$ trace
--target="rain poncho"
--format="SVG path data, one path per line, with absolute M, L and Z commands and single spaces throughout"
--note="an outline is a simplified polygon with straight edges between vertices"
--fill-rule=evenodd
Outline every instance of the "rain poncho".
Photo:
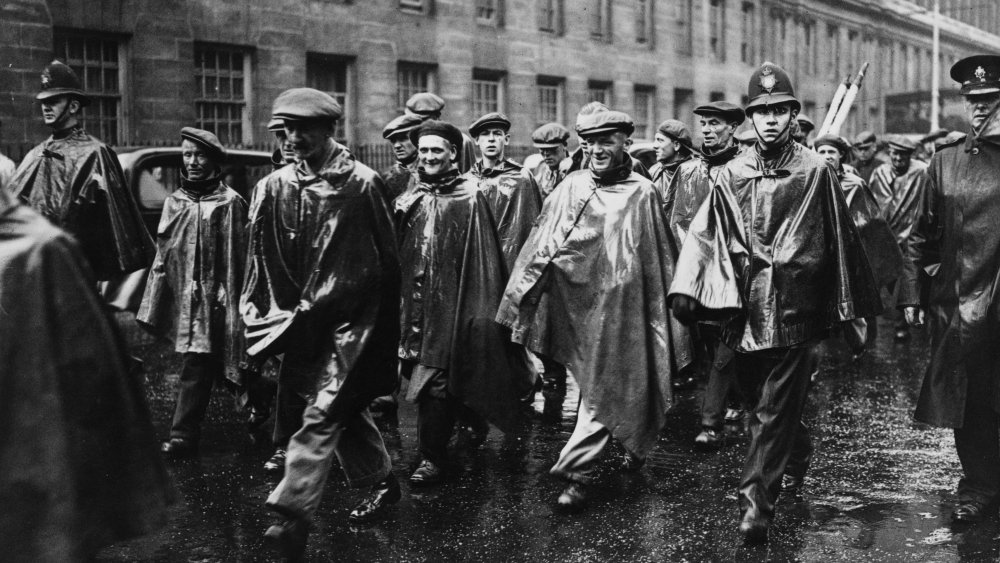
M 920 207 L 924 201 L 928 181 L 927 164 L 912 158 L 908 170 L 902 174 L 897 174 L 891 163 L 886 163 L 874 170 L 869 183 L 872 193 L 879 205 L 883 216 L 905 252 L 905 244 L 921 211 Z
M 739 147 L 734 145 L 713 154 L 705 154 L 681 164 L 664 194 L 664 206 L 669 226 L 679 246 L 683 244 L 693 219 L 710 192 L 714 181 L 722 167 L 738 155 Z
M 482 161 L 477 162 L 466 175 L 473 181 L 485 196 L 497 228 L 497 237 L 500 243 L 503 256 L 505 274 L 509 272 L 540 211 L 542 199 L 537 185 L 532 177 L 523 170 L 521 166 L 509 160 L 504 160 L 495 168 L 485 168 Z
M 410 163 L 405 164 L 397 160 L 389 167 L 383 171 L 381 175 L 386 189 L 386 195 L 390 202 L 416 184 L 416 179 L 417 161 L 415 157 Z
M 842 188 L 851 218 L 857 227 L 880 289 L 885 288 L 898 279 L 902 272 L 903 256 L 893 234 L 880 212 L 878 204 L 865 183 L 859 176 L 842 169 L 838 174 L 838 179 Z M 888 291 L 882 294 L 883 303 L 889 298 Z

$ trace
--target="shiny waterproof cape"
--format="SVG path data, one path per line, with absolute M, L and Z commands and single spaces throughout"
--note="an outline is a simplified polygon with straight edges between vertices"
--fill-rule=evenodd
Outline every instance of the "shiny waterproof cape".
M 509 273 L 540 212 L 542 199 L 536 182 L 521 166 L 509 160 L 505 160 L 496 168 L 484 168 L 482 161 L 477 162 L 466 175 L 486 197 L 495 223 L 504 263 L 504 271 Z
M 140 376 L 128 372 L 126 349 L 95 290 L 94 278 L 75 241 L 27 207 L 12 204 L 0 194 L 0 467 L 0 552 L 6 561 L 53 563 L 86 560 L 101 547 L 158 529 L 167 522 L 167 506 L 176 498 L 157 446 Z
M 681 165 L 691 160 L 693 156 L 689 155 L 682 160 L 673 162 L 665 165 L 661 162 L 657 162 L 649 169 L 650 178 L 653 182 L 666 206 L 668 206 L 673 197 L 673 193 L 671 190 L 671 183 L 673 178 Z
M 440 182 L 420 182 L 415 190 L 397 199 L 395 206 L 399 233 L 403 283 L 399 358 L 447 371 L 449 392 L 502 429 L 509 430 L 518 422 L 518 400 L 531 390 L 535 378 L 523 348 L 512 344 L 508 331 L 493 321 L 507 275 L 486 196 L 470 178 L 463 176 Z M 419 393 L 419 388 L 409 390 L 410 397 Z M 411 385 L 420 385 L 424 382 L 411 381 Z
M 985 388 L 992 387 L 992 404 L 995 411 L 1000 412 L 1000 361 L 996 361 L 996 350 L 1000 350 L 1000 185 L 1000 118 L 995 111 L 980 133 L 941 147 L 931 159 L 924 212 L 908 242 L 908 258 L 900 291 L 899 304 L 925 307 L 931 337 L 930 360 L 917 403 L 915 418 L 919 421 L 943 427 L 959 428 L 963 426 L 965 408 L 970 378 L 990 382 Z M 973 363 L 970 350 L 994 350 L 993 362 Z
M 830 165 L 814 152 L 791 141 L 768 159 L 759 154 L 759 147 L 737 156 L 721 170 L 709 197 L 697 213 L 682 249 L 670 293 L 690 296 L 706 309 L 737 313 L 724 325 L 724 339 L 734 350 L 745 352 L 787 347 L 825 336 L 832 323 L 876 315 L 882 310 L 876 282 L 857 228 L 851 219 L 842 190 Z
M 245 323 L 249 355 L 265 358 L 287 352 L 318 361 L 319 387 L 335 382 L 341 387 L 334 404 L 337 412 L 351 412 L 338 407 L 348 400 L 353 407 L 392 391 L 396 380 L 395 346 L 398 341 L 399 265 L 391 217 L 385 201 L 379 176 L 337 145 L 318 173 L 313 173 L 303 161 L 284 167 L 261 180 L 254 190 L 249 219 L 249 249 L 246 279 L 240 299 L 240 310 Z
M 589 171 L 577 171 L 568 176 L 545 202 L 536 225 L 517 260 L 497 315 L 497 321 L 513 329 L 514 340 L 567 366 L 578 383 L 584 400 L 594 409 L 596 419 L 631 451 L 643 457 L 654 445 L 672 401 L 671 377 L 691 362 L 690 334 L 671 318 L 667 302 L 667 290 L 674 272 L 670 238 L 662 213 L 662 202 L 652 183 L 633 172 L 619 182 L 600 186 Z
M 417 161 L 415 158 L 410 164 L 405 165 L 398 161 L 395 162 L 381 173 L 385 188 L 387 198 L 391 202 L 397 197 L 415 185 L 417 181 Z
M 543 200 L 548 197 L 565 176 L 558 166 L 555 170 L 550 169 L 548 165 L 543 160 L 530 171 L 538 187 L 539 192 Z
M 738 147 L 732 146 L 716 154 L 708 156 L 702 155 L 682 163 L 673 178 L 667 190 L 668 196 L 664 198 L 664 208 L 668 225 L 678 245 L 678 253 L 688 234 L 692 220 L 711 191 L 713 182 L 724 165 L 733 159 L 738 153 Z
M 880 154 L 876 153 L 870 161 L 866 163 L 862 163 L 858 160 L 856 160 L 851 164 L 856 171 L 856 174 L 863 180 L 870 184 L 872 174 L 876 168 L 889 162 L 888 159 Z
M 41 213 L 45 218 L 75 237 L 99 280 L 111 279 L 149 266 L 155 254 L 155 248 L 127 184 L 116 153 L 78 127 L 58 137 L 53 136 L 31 150 L 21 163 L 11 183 L 10 193 Z
M 225 361 L 227 378 L 237 384 L 241 383 L 238 369 L 245 360 L 244 326 L 239 311 L 239 296 L 242 289 L 247 247 L 247 206 L 242 196 L 217 180 L 201 194 L 182 188 L 173 192 L 165 202 L 157 232 L 157 254 L 150 272 L 137 321 L 152 332 L 173 341 L 176 352 L 217 353 Z
M 882 295 L 883 304 L 887 302 L 891 297 L 887 287 L 898 279 L 902 274 L 903 256 L 893 233 L 882 216 L 877 202 L 864 181 L 858 176 L 843 169 L 838 176 L 852 220 L 857 227 L 874 274 Z
M 871 176 L 870 188 L 880 207 L 883 216 L 895 235 L 897 242 L 905 248 L 905 244 L 921 212 L 921 206 L 925 200 L 928 181 L 927 164 L 912 158 L 907 173 L 896 176 L 891 163 L 887 163 L 875 169 Z

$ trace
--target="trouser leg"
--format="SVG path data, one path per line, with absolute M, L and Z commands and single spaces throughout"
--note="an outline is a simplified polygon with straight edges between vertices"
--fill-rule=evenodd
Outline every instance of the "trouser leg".
M 750 417 L 750 429 L 751 439 L 741 479 L 739 498 L 741 513 L 752 512 L 759 517 L 771 519 L 774 513 L 774 505 L 780 489 L 780 484 L 800 433 L 804 428 L 801 424 L 801 417 L 807 397 L 811 376 L 816 362 L 815 343 L 811 342 L 801 346 L 760 354 L 740 354 L 737 358 L 737 367 L 740 371 L 740 380 L 748 385 L 744 396 L 753 399 L 750 404 L 756 404 Z M 802 437 L 808 440 L 808 435 L 803 433 Z
M 736 352 L 718 340 L 711 369 L 710 369 L 703 397 L 701 412 L 701 427 L 718 430 L 722 428 L 725 421 L 725 416 L 731 393 L 734 387 L 735 369 L 733 362 Z
M 564 447 L 556 464 L 551 469 L 549 473 L 567 480 L 587 484 L 591 482 L 596 468 L 596 463 L 612 436 L 608 429 L 593 418 L 593 412 L 587 404 L 581 399 L 576 424 L 573 433 Z
M 425 395 L 417 399 L 418 415 L 417 427 L 418 441 L 418 449 L 423 459 L 430 461 L 436 465 L 441 466 L 447 461 L 447 445 L 453 431 L 455 422 L 454 405 L 452 401 L 446 398 L 440 398 L 429 395 Z
M 177 401 L 171 427 L 170 437 L 191 440 L 196 442 L 200 439 L 201 425 L 210 400 L 211 392 L 215 379 L 222 377 L 223 365 L 222 360 L 213 354 L 195 353 L 185 353 L 183 359 L 183 365 L 179 381 Z
M 808 427 L 800 422 L 797 429 L 796 429 L 789 458 L 784 473 L 794 477 L 800 478 L 804 476 L 807 471 L 812 459 L 813 449 L 812 443 Z
M 273 442 L 276 449 L 286 449 L 291 437 L 302 427 L 303 417 L 314 383 L 316 372 L 302 359 L 287 352 L 282 361 L 278 376 L 275 418 L 275 426 L 273 436 Z
M 452 403 L 452 407 L 455 417 L 456 422 L 462 426 L 467 427 L 478 433 L 486 434 L 489 430 L 489 424 L 484 417 L 457 399 L 449 398 Z
M 972 500 L 980 502 L 991 502 L 1000 499 L 1000 415 L 993 408 L 993 385 L 999 384 L 988 380 L 988 373 L 996 368 L 992 367 L 993 359 L 987 358 L 984 352 L 980 358 L 967 358 L 967 364 L 970 374 L 963 423 L 963 427 L 954 430 L 956 448 L 963 470 L 963 477 L 959 480 L 958 493 L 961 500 Z
M 560 394 L 565 397 L 567 380 L 567 370 L 564 366 L 550 357 L 539 354 L 538 356 L 543 365 L 543 374 L 544 388 L 543 393 L 546 397 L 550 394 Z

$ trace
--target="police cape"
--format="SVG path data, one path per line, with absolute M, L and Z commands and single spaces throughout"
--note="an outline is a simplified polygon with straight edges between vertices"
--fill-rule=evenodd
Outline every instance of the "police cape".
M 159 454 L 140 378 L 128 371 L 126 349 L 95 290 L 92 272 L 72 239 L 25 206 L 12 204 L 7 194 L 0 194 L 0 391 L 0 552 L 5 562 L 59 563 L 88 560 L 103 546 L 155 530 L 166 523 L 167 507 L 175 498 Z
M 38 211 L 44 217 L 76 238 L 98 280 L 107 280 L 147 267 L 153 259 L 155 249 L 130 192 L 115 152 L 77 127 L 65 131 L 57 132 L 29 152 L 21 163 L 11 183 L 11 194 Z
M 729 315 L 722 330 L 726 343 L 736 351 L 747 352 L 786 347 L 825 337 L 833 323 L 877 315 L 882 309 L 876 281 L 858 231 L 851 218 L 843 194 L 832 168 L 816 153 L 791 141 L 767 155 L 760 154 L 760 146 L 736 157 L 721 170 L 710 195 L 696 215 L 682 249 L 670 293 L 691 296 L 705 309 L 721 310 Z
M 518 164 L 506 159 L 493 168 L 487 168 L 479 160 L 466 175 L 477 184 L 479 190 L 485 195 L 497 229 L 497 234 L 503 255 L 504 271 L 509 273 L 520 250 L 528 236 L 540 211 L 542 198 L 534 178 Z
M 494 322 L 507 274 L 486 195 L 478 190 L 472 180 L 453 171 L 437 177 L 422 176 L 415 190 L 397 198 L 395 206 L 404 283 L 402 297 L 400 359 L 447 371 L 448 393 L 505 431 L 512 429 L 519 420 L 517 401 L 531 390 L 535 377 L 523 348 L 512 344 L 507 330 Z M 417 375 L 428 370 L 416 370 L 407 397 L 414 400 L 427 380 L 419 380 Z
M 255 188 L 250 209 L 248 267 L 239 307 L 246 326 L 248 353 L 260 359 L 286 352 L 316 363 L 319 386 L 336 385 L 340 387 L 333 405 L 327 406 L 328 412 L 355 412 L 355 408 L 392 391 L 396 380 L 395 347 L 398 341 L 399 266 L 391 219 L 384 197 L 381 179 L 371 169 L 355 161 L 346 149 L 337 144 L 316 174 L 303 162 L 292 163 L 263 178 Z
M 157 231 L 157 254 L 150 272 L 137 321 L 153 333 L 170 339 L 179 353 L 216 353 L 223 359 L 227 379 L 241 385 L 238 368 L 244 360 L 243 326 L 239 311 L 239 293 L 242 288 L 246 253 L 246 202 L 217 177 L 198 182 L 182 179 L 182 186 L 166 199 Z
M 924 307 L 931 337 L 930 360 L 917 403 L 915 418 L 919 421 L 943 427 L 959 428 L 963 426 L 967 398 L 970 392 L 987 392 L 994 411 L 1000 412 L 1000 364 L 997 360 L 997 351 L 1000 346 L 1000 192 L 1000 117 L 995 109 L 978 133 L 942 147 L 932 158 L 928 173 L 930 180 L 925 198 L 923 220 L 918 222 L 908 242 L 908 260 L 900 290 L 899 306 L 910 305 Z
M 671 318 L 667 304 L 667 290 L 674 273 L 670 236 L 662 214 L 661 200 L 652 182 L 631 171 L 629 162 L 614 170 L 615 176 L 599 180 L 589 169 L 571 173 L 545 201 L 536 225 L 518 257 L 497 315 L 497 321 L 513 329 L 512 339 L 567 366 L 578 383 L 583 398 L 594 411 L 596 420 L 608 428 L 631 452 L 643 457 L 653 447 L 672 401 L 671 377 L 692 360 L 688 334 Z

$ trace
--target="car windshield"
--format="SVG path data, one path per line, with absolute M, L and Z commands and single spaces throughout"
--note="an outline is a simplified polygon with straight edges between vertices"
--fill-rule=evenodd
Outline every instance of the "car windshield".
M 138 164 L 138 169 L 130 172 L 137 179 L 134 184 L 139 204 L 144 210 L 159 211 L 167 197 L 180 186 L 181 174 L 181 159 L 179 155 L 159 155 L 154 157 L 142 159 Z M 223 181 L 243 196 L 249 199 L 249 191 L 257 182 L 273 170 L 268 160 L 261 158 L 240 158 L 225 165 L 222 170 Z

